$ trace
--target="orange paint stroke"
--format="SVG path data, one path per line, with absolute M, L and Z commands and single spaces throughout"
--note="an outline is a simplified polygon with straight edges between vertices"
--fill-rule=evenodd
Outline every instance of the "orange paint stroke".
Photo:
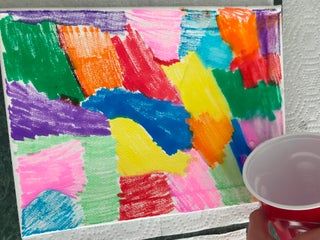
M 230 121 L 226 116 L 217 121 L 212 118 L 208 113 L 203 113 L 197 118 L 193 118 L 189 119 L 190 127 L 194 134 L 193 139 L 193 146 L 201 152 L 210 167 L 214 167 L 218 164 L 223 162 L 224 154 L 224 149 L 225 145 L 229 142 L 231 138 L 233 133 L 233 129 L 232 125 Z
M 112 44 L 109 33 L 103 32 L 98 28 L 91 26 L 64 26 L 60 25 L 58 28 L 59 35 L 62 46 L 68 55 L 75 70 L 75 73 L 86 96 L 94 94 L 96 90 L 102 87 L 111 88 L 122 86 L 122 77 L 120 64 L 114 47 Z
M 254 12 L 248 9 L 232 8 L 224 8 L 219 10 L 219 13 L 217 17 L 217 22 L 222 38 L 228 43 L 229 43 L 232 49 L 237 56 L 243 56 L 259 50 L 259 43 L 256 22 L 256 16 Z

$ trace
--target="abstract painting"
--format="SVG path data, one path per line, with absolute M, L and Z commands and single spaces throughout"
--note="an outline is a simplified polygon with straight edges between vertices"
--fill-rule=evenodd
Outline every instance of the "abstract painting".
M 91 225 L 169 214 L 176 214 L 248 203 L 253 200 L 245 188 L 241 176 L 242 168 L 247 155 L 261 142 L 282 134 L 284 129 L 281 39 L 281 8 L 207 8 L 158 8 L 75 10 L 3 10 L 0 15 L 1 57 L 3 83 L 5 96 L 20 222 L 23 237 Z

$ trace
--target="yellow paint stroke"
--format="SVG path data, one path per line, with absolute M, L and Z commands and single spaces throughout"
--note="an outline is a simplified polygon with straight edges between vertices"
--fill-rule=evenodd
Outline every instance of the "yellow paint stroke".
M 162 66 L 166 74 L 179 91 L 184 105 L 188 112 L 195 118 L 199 117 L 203 113 L 207 112 L 213 118 L 217 121 L 223 118 L 227 118 L 230 119 L 230 110 L 225 98 L 218 85 L 210 69 L 206 69 L 201 62 L 201 61 L 195 52 L 189 52 L 187 56 L 180 62 L 169 66 Z
M 231 140 L 233 129 L 231 122 L 231 113 L 229 106 L 214 77 L 210 69 L 206 69 L 195 52 L 189 52 L 187 56 L 180 62 L 169 66 L 163 66 L 163 68 L 168 77 L 176 87 L 180 93 L 184 106 L 191 115 L 191 119 L 189 120 L 190 128 L 193 133 L 193 147 L 200 151 L 202 155 L 206 160 L 209 166 L 214 167 L 219 163 L 223 163 L 224 151 L 224 147 Z
M 179 151 L 175 154 L 171 156 L 167 155 L 152 139 L 151 137 L 142 126 L 130 119 L 124 118 L 117 118 L 110 121 L 112 135 L 116 140 L 116 153 L 119 158 L 118 163 L 118 170 L 121 176 L 130 176 L 141 175 L 153 172 L 166 172 L 175 174 L 184 175 L 190 158 L 188 154 Z
M 224 156 L 224 150 L 225 146 L 230 140 L 232 136 L 233 130 L 232 124 L 228 118 L 223 118 L 219 121 L 215 121 L 208 113 L 204 113 L 198 117 L 200 118 L 191 118 L 189 121 L 190 127 L 194 134 L 193 137 L 193 146 L 201 152 L 209 166 L 214 167 L 219 163 L 222 163 Z

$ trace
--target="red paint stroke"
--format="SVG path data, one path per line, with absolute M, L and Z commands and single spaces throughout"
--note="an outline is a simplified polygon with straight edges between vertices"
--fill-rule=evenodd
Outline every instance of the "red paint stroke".
M 164 174 L 158 173 L 160 174 L 148 174 L 140 176 L 120 177 L 120 185 L 121 191 L 118 195 L 120 199 L 120 220 L 125 220 L 143 217 L 154 216 L 168 213 L 174 210 L 174 205 L 170 193 L 170 188 L 167 182 L 167 176 Z
M 259 81 L 264 80 L 267 84 L 272 83 L 279 84 L 282 78 L 281 69 L 280 59 L 279 55 L 275 54 L 268 54 L 265 56 L 263 56 L 257 52 L 255 52 L 242 57 L 238 57 L 233 60 L 230 67 L 232 71 L 239 69 L 242 75 L 244 87 L 249 88 L 256 87 Z
M 149 97 L 164 100 L 168 100 L 174 103 L 181 103 L 179 95 L 177 91 L 167 78 L 160 65 L 155 61 L 155 57 L 152 51 L 145 44 L 137 31 L 134 31 L 128 24 L 127 29 L 128 34 L 125 40 L 122 41 L 118 36 L 113 37 L 112 40 L 117 52 L 124 76 L 123 86 L 130 91 L 139 91 Z
M 162 60 L 156 57 L 154 57 L 154 61 L 161 65 L 169 66 L 171 65 L 179 62 L 179 59 L 175 59 L 169 60 L 168 61 Z

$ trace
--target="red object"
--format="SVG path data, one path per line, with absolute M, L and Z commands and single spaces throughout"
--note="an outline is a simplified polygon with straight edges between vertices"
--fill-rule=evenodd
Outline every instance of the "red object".
M 263 81 L 268 84 L 272 83 L 279 84 L 281 81 L 282 76 L 281 72 L 280 57 L 276 54 L 270 54 L 263 56 L 256 52 L 242 57 L 238 57 L 233 60 L 230 67 L 232 71 L 239 69 L 242 75 L 243 79 L 243 83 L 244 87 L 249 88 L 256 87 L 259 81 Z
M 116 49 L 116 50 L 122 70 L 124 78 L 123 82 L 123 86 L 130 91 L 139 91 L 148 97 L 163 100 L 167 100 L 176 103 L 182 103 L 179 94 L 165 74 L 159 63 L 155 61 L 155 57 L 151 49 L 146 46 L 139 34 L 128 25 L 127 30 L 128 34 L 124 41 L 118 36 L 112 37 L 112 42 Z
M 170 193 L 170 188 L 167 182 L 167 175 L 160 173 L 155 173 L 153 174 L 148 174 L 140 176 L 120 177 L 120 185 L 121 191 L 118 195 L 120 198 L 120 220 L 125 220 L 143 217 L 154 216 L 162 214 L 168 213 L 174 210 L 174 205 Z

